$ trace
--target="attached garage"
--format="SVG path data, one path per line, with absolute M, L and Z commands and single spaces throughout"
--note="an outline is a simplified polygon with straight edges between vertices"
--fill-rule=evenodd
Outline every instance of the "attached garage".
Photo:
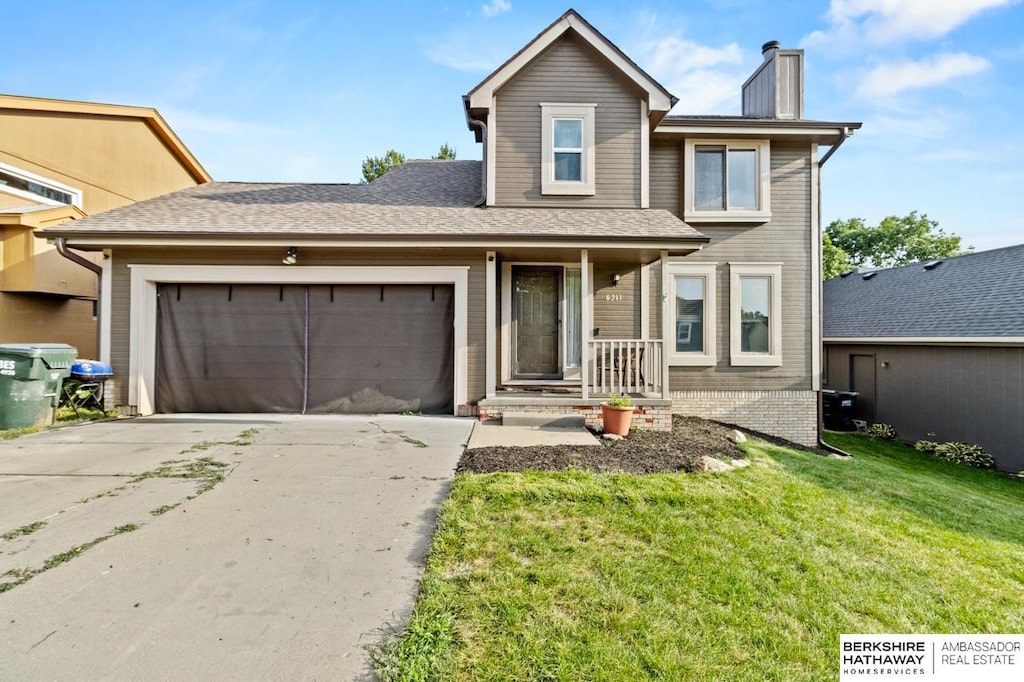
M 436 414 L 453 411 L 454 341 L 454 292 L 451 284 L 310 285 L 306 284 L 158 284 L 157 292 L 156 412 L 390 413 L 408 411 Z
M 454 414 L 466 402 L 467 310 L 467 266 L 298 267 L 130 265 L 132 295 L 129 399 L 136 398 L 139 414 L 194 412 L 295 413 L 397 413 Z

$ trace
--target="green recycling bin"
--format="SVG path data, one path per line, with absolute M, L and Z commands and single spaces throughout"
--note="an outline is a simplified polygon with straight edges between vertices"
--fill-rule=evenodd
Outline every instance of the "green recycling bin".
M 68 377 L 77 353 L 76 347 L 65 344 L 40 343 L 36 344 L 0 344 L 0 429 L 25 428 L 53 423 L 60 398 L 63 380 Z

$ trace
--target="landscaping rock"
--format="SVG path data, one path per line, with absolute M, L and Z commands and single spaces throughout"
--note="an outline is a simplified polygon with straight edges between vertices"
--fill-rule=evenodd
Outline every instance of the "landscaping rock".
M 744 468 L 750 466 L 750 461 L 741 459 L 733 459 L 730 463 L 733 468 Z
M 611 433 L 604 433 L 602 437 L 607 440 L 615 441 L 619 441 L 624 440 L 624 437 L 620 435 Z
M 729 440 L 734 443 L 739 444 L 746 442 L 747 440 L 746 436 L 741 431 L 733 429 L 730 433 L 728 437 Z
M 734 470 L 733 466 L 722 460 L 709 456 L 705 455 L 700 457 L 698 464 L 698 471 L 714 473 L 722 473 Z

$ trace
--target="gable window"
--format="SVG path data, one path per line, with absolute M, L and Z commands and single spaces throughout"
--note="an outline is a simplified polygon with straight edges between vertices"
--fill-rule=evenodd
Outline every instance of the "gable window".
M 593 195 L 595 186 L 594 117 L 596 104 L 554 104 L 542 103 L 542 138 L 541 193 L 547 195 Z
M 684 153 L 685 177 L 684 198 L 685 204 L 684 219 L 695 222 L 767 222 L 770 218 L 770 143 L 765 140 L 739 141 L 686 140 Z
M 710 366 L 716 364 L 715 339 L 715 264 L 677 263 L 667 263 L 665 269 L 666 274 L 664 319 L 665 323 L 664 336 L 667 341 L 670 365 L 695 365 Z
M 776 264 L 730 264 L 730 363 L 735 366 L 778 366 L 782 364 L 781 347 L 781 266 Z
M 81 191 L 60 183 L 6 164 L 0 163 L 0 191 L 48 204 L 58 205 L 67 204 L 82 208 L 82 198 Z

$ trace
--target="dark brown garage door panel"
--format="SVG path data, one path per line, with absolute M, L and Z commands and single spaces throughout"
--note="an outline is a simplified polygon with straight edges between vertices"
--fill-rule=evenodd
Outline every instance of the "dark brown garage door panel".
M 297 412 L 302 410 L 303 316 L 304 294 L 300 288 L 271 285 L 171 285 L 158 285 L 158 329 L 156 387 L 157 410 L 163 412 Z
M 310 341 L 308 411 L 333 413 L 344 412 L 364 413 L 413 411 L 428 413 L 450 413 L 453 407 L 454 345 L 454 291 L 451 285 L 395 285 L 347 285 L 331 287 L 310 288 Z
M 280 412 L 355 413 L 417 411 L 427 413 L 451 413 L 453 406 L 454 347 L 454 288 L 450 285 L 228 285 L 166 284 L 158 286 L 157 410 L 163 412 Z

